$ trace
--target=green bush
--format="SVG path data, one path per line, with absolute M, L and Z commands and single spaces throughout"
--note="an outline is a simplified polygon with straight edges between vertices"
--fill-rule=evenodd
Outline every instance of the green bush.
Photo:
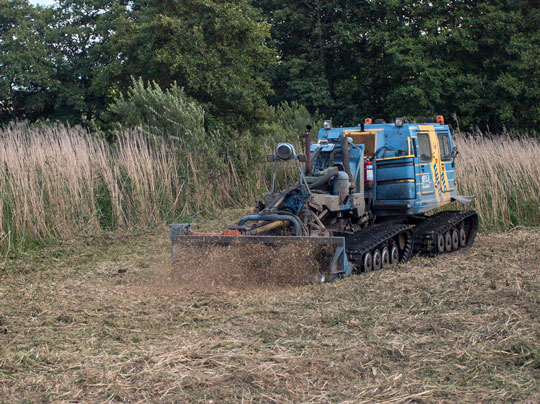
M 132 83 L 126 96 L 120 94 L 108 108 L 108 118 L 119 123 L 124 127 L 139 128 L 148 135 L 172 140 L 181 144 L 194 144 L 197 139 L 201 139 L 205 134 L 205 110 L 201 105 L 187 97 L 183 89 L 174 84 L 170 87 L 164 90 L 155 82 L 144 83 L 140 77 L 138 80 L 132 79 Z
M 296 102 L 283 102 L 277 106 L 273 107 L 269 119 L 265 122 L 259 125 L 255 130 L 257 136 L 261 136 L 274 143 L 287 141 L 296 144 L 299 140 L 306 130 L 306 125 L 310 125 L 314 128 L 312 132 L 316 133 L 316 129 L 322 126 L 322 120 L 316 116 L 312 116 L 306 108 Z

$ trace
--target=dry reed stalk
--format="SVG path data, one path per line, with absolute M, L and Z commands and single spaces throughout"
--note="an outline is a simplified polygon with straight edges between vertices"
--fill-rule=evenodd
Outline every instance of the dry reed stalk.
M 272 151 L 274 139 L 258 140 L 259 148 L 254 149 L 255 140 L 242 138 L 226 147 L 209 144 L 205 148 L 177 149 L 163 141 L 151 140 L 139 130 L 125 130 L 117 134 L 117 142 L 111 146 L 101 137 L 92 135 L 82 129 L 53 125 L 32 128 L 20 123 L 0 130 L 0 234 L 9 234 L 3 239 L 1 249 L 34 241 L 41 242 L 52 237 L 69 238 L 82 234 L 94 234 L 104 229 L 139 228 L 173 219 L 179 216 L 225 208 L 252 205 L 267 189 L 272 169 L 263 159 L 264 153 Z M 461 152 L 457 165 L 460 193 L 477 197 L 473 207 L 480 212 L 483 229 L 506 229 L 518 225 L 539 225 L 540 165 L 540 145 L 536 139 L 500 137 L 492 138 L 457 135 L 456 143 Z M 293 164 L 284 164 L 278 174 L 278 187 L 284 187 L 296 181 L 297 173 Z
M 69 238 L 82 234 L 94 234 L 104 227 L 142 227 L 165 220 L 162 212 L 171 212 L 171 207 L 178 198 L 176 191 L 181 186 L 177 174 L 178 166 L 174 150 L 168 149 L 164 143 L 150 143 L 139 132 L 131 131 L 119 134 L 117 143 L 112 147 L 102 138 L 94 136 L 79 128 L 69 128 L 61 126 L 50 126 L 31 129 L 23 125 L 13 125 L 0 132 L 0 162 L 2 169 L 0 177 L 0 233 L 11 234 L 18 240 L 28 240 L 43 241 L 51 237 Z
M 458 180 L 458 186 L 462 194 L 476 196 L 473 208 L 479 212 L 484 230 L 491 229 L 502 230 L 519 225 L 540 225 L 540 158 L 540 143 L 535 139 L 526 137 L 512 138 L 505 136 L 495 137 L 469 136 L 457 135 L 455 141 L 461 153 L 457 160 Z
M 94 215 L 96 210 L 94 198 L 88 196 L 94 192 L 93 173 L 97 168 L 94 166 L 97 142 L 87 136 L 82 136 L 77 129 L 68 129 L 61 127 L 50 127 L 38 133 L 29 133 L 15 126 L 4 131 L 0 148 L 0 160 L 4 168 L 2 179 L 2 195 L 4 212 L 9 209 L 9 229 L 23 236 L 28 235 L 37 240 L 44 239 L 50 231 L 61 237 L 65 237 L 82 230 L 95 231 L 98 225 Z M 6 225 L 6 220 L 2 220 L 1 226 Z

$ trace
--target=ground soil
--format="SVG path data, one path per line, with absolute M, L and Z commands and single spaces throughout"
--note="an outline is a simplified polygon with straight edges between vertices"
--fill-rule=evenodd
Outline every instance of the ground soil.
M 3 263 L 0 272 L 0 402 L 53 402 L 57 403 L 108 402 L 206 402 L 223 403 L 250 402 L 435 403 L 540 402 L 540 230 L 521 229 L 499 234 L 480 234 L 473 249 L 435 258 L 415 257 L 408 264 L 323 285 L 207 289 L 181 287 L 170 278 L 170 249 L 166 228 L 142 234 L 110 235 L 73 241 L 29 253 Z

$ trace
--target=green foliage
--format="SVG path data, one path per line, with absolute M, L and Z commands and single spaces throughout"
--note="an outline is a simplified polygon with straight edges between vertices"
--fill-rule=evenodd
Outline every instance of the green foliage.
M 294 144 L 299 142 L 306 130 L 307 125 L 317 128 L 322 126 L 322 121 L 316 116 L 311 115 L 305 106 L 293 101 L 289 103 L 285 102 L 271 108 L 271 114 L 267 120 L 256 128 L 254 133 L 259 137 L 265 137 L 265 144 L 274 145 L 280 142 L 290 142 Z M 316 129 L 312 129 L 312 133 L 316 133 Z
M 174 83 L 164 91 L 155 81 L 145 85 L 142 79 L 137 80 L 133 79 L 132 84 L 128 91 L 127 96 L 121 95 L 114 100 L 108 110 L 113 120 L 119 122 L 126 127 L 141 127 L 147 135 L 165 138 L 187 145 L 199 143 L 198 139 L 204 139 L 205 131 L 205 112 L 203 107 L 185 95 L 185 91 Z
M 125 2 L 101 0 L 60 0 L 56 9 L 31 6 L 26 0 L 1 0 L 0 5 L 0 99 L 0 122 L 7 122 L 12 119 L 47 120 L 59 120 L 75 123 L 91 124 L 100 118 L 110 99 L 115 83 L 107 79 L 105 66 L 110 67 L 118 58 L 110 46 L 110 37 L 115 33 L 115 20 L 126 7 Z
M 449 117 L 456 114 L 462 127 L 479 126 L 494 132 L 510 129 L 536 129 L 540 123 L 540 29 L 540 2 L 532 0 L 503 1 L 456 0 L 441 2 L 418 0 L 379 0 L 356 2 L 341 0 L 294 2 L 282 0 L 197 0 L 152 2 L 147 0 L 59 0 L 54 9 L 31 6 L 27 0 L 0 0 L 0 123 L 20 118 L 35 121 L 59 120 L 97 128 L 111 128 L 111 115 L 104 115 L 108 105 L 131 86 L 131 76 L 169 89 L 174 83 L 205 109 L 205 121 L 208 128 L 239 133 L 272 123 L 273 112 L 267 105 L 296 102 L 307 107 L 308 111 L 332 118 L 336 124 L 356 124 L 367 116 L 390 119 L 398 115 L 420 117 L 439 113 Z
M 58 5 L 54 12 L 53 25 L 49 34 L 49 42 L 54 49 L 57 80 L 60 84 L 54 90 L 51 95 L 53 110 L 49 117 L 53 119 L 88 125 L 101 119 L 101 115 L 110 101 L 116 85 L 110 81 L 106 70 L 116 63 L 118 56 L 111 46 L 111 38 L 115 35 L 117 20 L 126 10 L 126 1 L 96 0 L 59 0 Z
M 502 130 L 504 126 L 516 128 L 535 128 L 539 125 L 540 63 L 540 39 L 538 25 L 540 18 L 540 3 L 528 0 L 510 1 L 482 1 L 472 0 L 441 2 L 429 2 L 421 0 L 382 0 L 359 2 L 340 0 L 305 2 L 289 2 L 282 0 L 254 0 L 254 5 L 261 8 L 265 19 L 272 23 L 272 42 L 280 57 L 280 63 L 273 76 L 274 101 L 298 100 L 312 112 L 318 110 L 338 123 L 352 124 L 367 116 L 390 118 L 398 115 L 427 116 L 439 113 L 449 116 L 456 113 L 464 126 L 489 126 L 492 131 Z
M 0 122 L 23 117 L 35 118 L 44 111 L 48 102 L 50 87 L 55 85 L 54 64 L 51 59 L 51 50 L 43 40 L 47 30 L 47 25 L 50 21 L 51 16 L 50 12 L 39 8 L 32 7 L 27 0 L 0 0 Z
M 96 212 L 99 221 L 99 225 L 101 229 L 110 230 L 114 229 L 118 225 L 114 215 L 114 209 L 110 192 L 103 182 L 100 182 L 97 186 L 95 192 L 93 196 L 96 202 L 96 206 L 97 210 Z
M 238 129 L 243 129 L 264 118 L 267 111 L 265 98 L 270 90 L 264 74 L 273 62 L 272 53 L 264 43 L 268 35 L 266 24 L 256 22 L 254 11 L 246 0 L 227 1 L 207 0 L 195 0 L 168 2 L 150 2 L 138 0 L 133 2 L 132 11 L 124 16 L 115 39 L 115 48 L 120 56 L 121 65 L 112 67 L 116 70 L 112 73 L 122 86 L 122 80 L 130 75 L 154 81 L 164 88 L 175 82 L 184 89 L 186 94 L 205 106 L 210 118 Z

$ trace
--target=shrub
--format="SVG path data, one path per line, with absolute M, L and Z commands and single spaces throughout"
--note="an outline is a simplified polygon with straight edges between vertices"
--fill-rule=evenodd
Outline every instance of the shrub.
M 174 84 L 164 91 L 155 81 L 145 84 L 140 77 L 138 80 L 132 79 L 132 83 L 126 96 L 122 95 L 118 96 L 108 108 L 109 119 L 118 122 L 124 127 L 139 128 L 148 136 L 157 136 L 183 144 L 192 144 L 205 135 L 205 111 L 203 107 L 186 96 L 183 89 Z

